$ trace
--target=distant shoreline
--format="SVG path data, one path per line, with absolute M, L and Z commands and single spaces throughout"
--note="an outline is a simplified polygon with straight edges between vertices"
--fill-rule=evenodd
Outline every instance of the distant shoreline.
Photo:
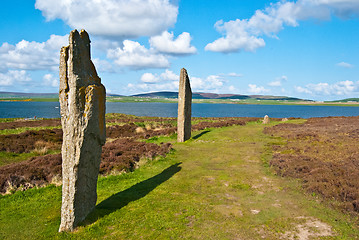
M 192 92 L 192 103 L 229 104 L 236 104 L 245 105 L 249 104 L 262 105 L 292 105 L 315 106 L 351 106 L 355 107 L 359 106 L 359 98 L 351 98 L 341 99 L 334 101 L 316 101 L 308 99 L 303 99 L 285 96 L 261 95 L 224 94 L 197 92 Z M 151 92 L 128 96 L 115 94 L 107 94 L 106 101 L 111 102 L 133 103 L 140 102 L 167 103 L 177 103 L 178 92 L 161 91 L 163 92 Z M 32 93 L 10 92 L 0 92 L 0 102 L 59 102 L 58 93 Z
M 198 103 L 217 104 L 229 104 L 250 105 L 248 104 L 257 105 L 292 105 L 315 106 L 336 106 L 355 107 L 359 107 L 359 102 L 350 102 L 330 101 L 326 102 L 318 101 L 310 101 L 276 100 L 272 100 L 264 99 L 266 100 L 254 99 L 193 99 L 192 102 L 196 104 Z M 107 97 L 106 102 L 123 102 L 144 103 L 148 102 L 167 103 L 176 103 L 178 98 L 162 98 L 140 97 L 130 97 Z M 0 98 L 0 102 L 59 102 L 58 98 Z

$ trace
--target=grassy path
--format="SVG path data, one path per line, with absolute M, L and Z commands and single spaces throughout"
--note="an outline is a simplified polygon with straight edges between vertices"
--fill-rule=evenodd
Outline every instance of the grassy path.
M 359 231 L 352 226 L 350 217 L 322 205 L 315 197 L 303 195 L 297 182 L 283 179 L 273 175 L 265 163 L 271 157 L 267 145 L 279 141 L 262 134 L 263 124 L 250 123 L 246 126 L 239 126 L 200 132 L 194 139 L 182 144 L 175 144 L 175 152 L 164 159 L 152 162 L 129 174 L 100 178 L 98 186 L 98 204 L 95 211 L 75 233 L 56 233 L 60 219 L 61 189 L 55 187 L 33 190 L 0 198 L 0 239 L 47 239 L 51 238 L 70 239 L 240 239 L 356 239 L 359 235 Z

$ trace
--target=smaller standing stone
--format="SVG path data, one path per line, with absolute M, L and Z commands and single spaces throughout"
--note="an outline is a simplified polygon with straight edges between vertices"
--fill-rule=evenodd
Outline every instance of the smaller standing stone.
M 269 124 L 270 122 L 270 120 L 268 116 L 269 115 L 265 115 L 264 119 L 263 120 L 263 124 Z
M 184 142 L 190 138 L 191 136 L 191 115 L 192 93 L 189 78 L 186 69 L 183 68 L 181 69 L 179 86 L 178 101 L 178 114 L 177 135 L 178 133 L 177 141 L 180 142 Z

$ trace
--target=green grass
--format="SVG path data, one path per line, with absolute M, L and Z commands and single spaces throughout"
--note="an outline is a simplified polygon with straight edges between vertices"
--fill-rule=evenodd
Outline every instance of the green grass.
M 98 203 L 95 210 L 74 233 L 57 233 L 60 222 L 61 188 L 52 186 L 0 197 L 0 239 L 180 239 L 278 239 L 290 233 L 295 234 L 299 225 L 304 223 L 310 218 L 330 225 L 335 236 L 323 237 L 323 239 L 357 239 L 359 234 L 355 219 L 328 207 L 317 198 L 303 193 L 298 181 L 281 178 L 274 175 L 268 164 L 271 156 L 270 145 L 281 140 L 262 134 L 265 125 L 258 123 L 251 123 L 244 126 L 237 126 L 226 128 L 205 130 L 193 134 L 193 138 L 187 142 L 174 144 L 174 151 L 165 158 L 150 162 L 131 173 L 116 176 L 100 177 L 98 184 Z M 165 138 L 159 137 L 148 140 L 155 142 L 165 140 Z
M 0 98 L 0 101 L 6 101 L 4 102 L 11 101 L 19 101 L 19 102 L 23 101 L 40 102 L 59 102 L 59 98 L 50 97 L 48 98 L 33 98 L 29 97 L 21 98 L 22 97 L 16 98 L 8 98 L 4 97 L 6 98 Z
M 177 99 L 161 98 L 146 98 L 136 97 L 125 96 L 121 97 L 107 97 L 106 100 L 108 102 L 137 102 L 142 103 L 151 102 L 155 102 L 170 103 L 177 102 Z
M 34 102 L 59 102 L 59 98 L 31 98 L 31 101 Z
M 60 126 L 51 126 L 49 127 L 24 127 L 13 129 L 8 129 L 0 130 L 0 135 L 18 134 L 21 133 L 31 130 L 33 131 L 37 131 L 47 129 L 59 129 L 62 127 Z
M 108 113 L 104 116 L 106 116 L 106 119 L 111 119 L 126 118 L 142 118 L 134 115 L 133 115 L 118 113 Z
M 162 143 L 166 143 L 168 142 L 174 144 L 177 140 L 177 133 L 174 133 L 169 136 L 155 136 L 145 140 L 145 142 L 158 144 Z
M 7 122 L 13 122 L 17 120 L 20 120 L 20 118 L 0 118 L 0 123 Z

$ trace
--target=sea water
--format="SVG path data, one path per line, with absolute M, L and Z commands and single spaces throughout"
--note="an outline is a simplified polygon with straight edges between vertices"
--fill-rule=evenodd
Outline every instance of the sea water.
M 333 106 L 278 105 L 260 105 L 220 104 L 208 104 L 204 103 L 198 104 L 194 103 L 192 106 L 192 117 L 263 117 L 267 115 L 274 118 L 281 118 L 298 117 L 303 118 L 337 116 L 359 116 L 359 107 Z M 58 102 L 0 102 L 0 118 L 35 118 L 56 118 L 60 117 L 60 107 Z M 177 116 L 177 103 L 132 103 L 108 102 L 106 105 L 106 113 L 121 113 L 142 116 L 173 117 Z

